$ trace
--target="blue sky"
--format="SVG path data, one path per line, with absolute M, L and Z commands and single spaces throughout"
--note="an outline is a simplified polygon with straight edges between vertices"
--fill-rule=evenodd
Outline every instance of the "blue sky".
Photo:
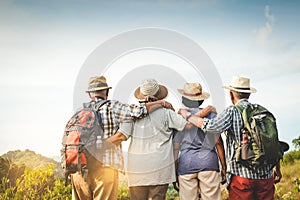
M 254 87 L 258 88 L 258 93 L 253 95 L 251 101 L 263 104 L 273 112 L 277 118 L 281 139 L 289 142 L 300 134 L 298 123 L 300 119 L 299 114 L 300 60 L 300 16 L 299 12 L 300 2 L 295 0 L 277 1 L 249 1 L 233 0 L 229 1 L 217 0 L 208 1 L 202 0 L 192 0 L 188 1 L 180 0 L 127 1 L 115 0 L 110 1 L 82 0 L 54 0 L 50 1 L 28 0 L 2 0 L 0 4 L 0 81 L 1 101 L 0 131 L 1 137 L 0 154 L 17 149 L 31 149 L 48 156 L 57 155 L 59 151 L 63 127 L 73 111 L 73 92 L 76 78 L 82 65 L 93 50 L 102 43 L 114 36 L 129 30 L 146 27 L 155 27 L 177 31 L 195 41 L 205 50 L 216 66 L 224 84 L 229 84 L 232 76 L 238 74 L 250 77 Z

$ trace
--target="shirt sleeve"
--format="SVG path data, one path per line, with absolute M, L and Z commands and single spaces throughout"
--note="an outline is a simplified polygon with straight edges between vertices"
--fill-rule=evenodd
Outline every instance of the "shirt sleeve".
M 209 118 L 204 118 L 204 122 L 203 123 L 202 128 L 204 132 L 209 132 L 219 134 L 227 130 L 231 127 L 232 121 L 232 108 L 230 107 L 226 109 L 221 113 L 214 118 L 208 119 Z
M 147 114 L 147 110 L 145 105 L 140 105 L 142 106 L 131 104 L 133 105 L 125 104 L 124 104 L 118 101 L 112 101 L 112 107 L 116 120 L 120 122 L 128 120 L 132 120 L 134 118 L 141 118 L 142 116 Z
M 182 116 L 173 111 L 169 109 L 166 109 L 167 115 L 166 115 L 167 117 L 168 127 L 172 129 L 179 130 L 177 131 L 182 131 L 184 128 L 187 122 Z
M 119 130 L 117 131 L 121 132 L 125 137 L 126 135 L 127 140 L 132 134 L 134 125 L 134 122 L 122 122 L 119 127 Z
M 183 135 L 181 131 L 179 131 L 173 130 L 173 142 L 177 143 L 181 143 L 183 138 Z

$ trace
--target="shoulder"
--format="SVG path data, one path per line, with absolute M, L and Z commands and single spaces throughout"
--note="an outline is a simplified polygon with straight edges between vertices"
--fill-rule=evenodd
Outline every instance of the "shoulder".
M 234 113 L 238 112 L 238 109 L 233 105 L 231 105 L 226 108 L 225 109 L 221 114 L 226 115 L 232 115 Z
M 168 117 L 169 120 L 180 122 L 186 122 L 186 121 L 181 115 L 174 111 L 170 109 L 163 108 L 165 112 L 167 117 Z
M 108 106 L 113 108 L 114 109 L 121 109 L 123 107 L 128 107 L 126 106 L 130 107 L 129 106 L 128 104 L 125 104 L 117 100 L 108 100 L 107 106 L 108 104 Z

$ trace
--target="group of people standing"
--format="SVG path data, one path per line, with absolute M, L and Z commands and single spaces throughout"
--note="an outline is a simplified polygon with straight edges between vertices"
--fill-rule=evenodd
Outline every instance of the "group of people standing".
M 130 193 L 130 200 L 158 200 L 165 199 L 169 184 L 173 183 L 174 187 L 179 190 L 180 199 L 184 200 L 203 199 L 221 199 L 221 193 L 220 184 L 227 182 L 227 187 L 229 191 L 229 199 L 274 199 L 274 183 L 280 182 L 281 176 L 279 163 L 275 168 L 268 167 L 258 170 L 252 170 L 245 167 L 235 161 L 234 156 L 237 147 L 233 138 L 240 138 L 240 131 L 243 125 L 241 114 L 234 106 L 230 106 L 218 115 L 213 106 L 201 107 L 202 103 L 210 97 L 209 93 L 203 91 L 200 83 L 185 83 L 182 89 L 177 89 L 182 98 L 183 107 L 177 113 L 169 102 L 163 100 L 168 96 L 168 89 L 153 79 L 147 79 L 135 90 L 134 95 L 139 101 L 138 105 L 128 105 L 115 100 L 111 100 L 104 104 L 99 111 L 103 125 L 105 141 L 114 144 L 114 148 L 107 149 L 102 160 L 96 160 L 88 164 L 89 172 L 86 180 L 79 174 L 72 174 L 71 178 L 72 184 L 72 199 L 101 199 L 116 200 L 118 195 L 118 171 L 124 171 L 124 161 L 121 142 L 131 138 L 128 150 L 128 161 L 127 170 Z M 232 79 L 230 86 L 224 86 L 229 92 L 232 104 L 244 107 L 250 104 L 248 100 L 251 93 L 256 92 L 254 88 L 250 87 L 250 79 L 243 77 L 237 76 Z M 100 102 L 107 100 L 110 88 L 104 76 L 90 78 L 87 92 L 92 101 Z M 223 141 L 220 134 L 226 131 L 226 151 L 224 150 Z

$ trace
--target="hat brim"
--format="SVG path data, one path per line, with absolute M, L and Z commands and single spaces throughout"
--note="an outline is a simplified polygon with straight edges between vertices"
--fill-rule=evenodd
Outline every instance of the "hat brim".
M 165 86 L 161 85 L 159 85 L 159 89 L 157 93 L 154 96 L 159 100 L 166 98 L 168 94 L 168 90 Z M 134 94 L 135 98 L 137 98 L 139 100 L 143 100 L 147 97 L 140 92 L 140 87 L 139 87 L 135 90 Z
M 236 87 L 228 86 L 223 86 L 224 89 L 226 89 L 238 92 L 247 93 L 255 93 L 258 91 L 256 89 L 251 87 L 246 89 L 234 88 Z
M 92 92 L 104 90 L 110 89 L 113 87 L 107 87 L 109 86 L 105 87 L 97 87 L 86 90 L 86 92 Z
M 282 151 L 285 152 L 289 150 L 289 146 L 286 142 L 280 141 L 279 140 L 280 146 Z
M 184 94 L 184 90 L 182 89 L 177 89 L 180 94 L 186 98 L 190 100 L 196 101 L 199 100 L 204 100 L 209 98 L 210 96 L 211 95 L 207 92 L 203 92 L 201 93 L 203 94 L 199 95 L 192 96 Z

